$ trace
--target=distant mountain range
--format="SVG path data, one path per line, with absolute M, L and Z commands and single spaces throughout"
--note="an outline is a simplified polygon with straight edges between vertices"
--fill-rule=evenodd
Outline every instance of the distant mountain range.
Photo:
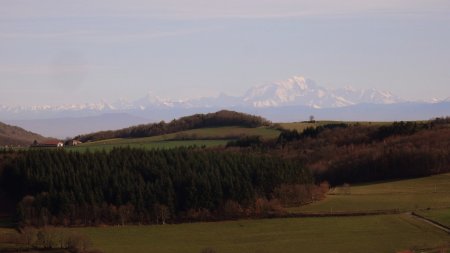
M 360 90 L 349 87 L 341 89 L 329 89 L 319 86 L 313 81 L 300 76 L 296 76 L 289 79 L 251 88 L 243 96 L 230 96 L 223 94 L 216 97 L 211 97 L 183 100 L 168 100 L 149 94 L 145 97 L 131 103 L 116 103 L 109 106 L 109 108 L 145 109 L 150 108 L 198 108 L 227 106 L 236 107 L 262 108 L 288 106 L 306 106 L 314 108 L 332 108 L 349 106 L 363 103 L 378 104 L 388 104 L 405 102 L 405 100 L 387 91 L 379 91 L 375 89 Z
M 289 79 L 251 88 L 243 96 L 230 96 L 222 94 L 216 97 L 210 97 L 182 100 L 174 100 L 164 99 L 150 93 L 143 97 L 134 101 L 119 100 L 113 103 L 102 102 L 98 103 L 65 105 L 54 106 L 44 105 L 27 107 L 9 106 L 0 106 L 0 116 L 7 115 L 11 117 L 18 114 L 23 115 L 29 118 L 41 113 L 57 114 L 61 112 L 77 112 L 86 116 L 90 113 L 95 112 L 108 112 L 170 108 L 189 108 L 228 107 L 241 107 L 260 108 L 301 105 L 316 108 L 331 108 L 349 106 L 362 103 L 381 104 L 390 104 L 394 103 L 405 102 L 405 100 L 387 91 L 380 91 L 373 89 L 362 90 L 349 87 L 340 89 L 329 89 L 319 86 L 313 81 L 300 76 L 295 76 Z
M 113 103 L 102 102 L 98 103 L 52 106 L 45 105 L 28 107 L 8 106 L 0 105 L 0 120 L 29 129 L 48 136 L 65 137 L 101 130 L 116 129 L 136 124 L 147 123 L 163 120 L 168 120 L 196 113 L 205 113 L 217 111 L 221 109 L 227 109 L 260 115 L 274 121 L 299 121 L 308 119 L 310 115 L 314 115 L 317 119 L 367 121 L 427 119 L 450 114 L 450 98 L 445 100 L 415 101 L 408 101 L 388 91 L 381 91 L 374 89 L 356 89 L 349 87 L 338 89 L 329 89 L 318 85 L 313 81 L 300 76 L 296 76 L 286 80 L 275 82 L 251 88 L 241 96 L 231 96 L 224 94 L 217 96 L 183 100 L 176 100 L 164 99 L 150 93 L 139 99 L 132 101 L 120 100 Z

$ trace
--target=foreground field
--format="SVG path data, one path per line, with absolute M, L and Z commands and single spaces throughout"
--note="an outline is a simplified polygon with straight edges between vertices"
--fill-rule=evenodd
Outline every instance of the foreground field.
M 307 252 L 311 253 L 318 252 L 372 253 L 387 252 L 398 252 L 409 249 L 418 252 L 449 252 L 440 250 L 449 248 L 449 235 L 407 214 L 401 215 L 387 215 L 356 217 L 300 218 L 254 220 L 168 225 L 114 227 L 68 228 L 63 229 L 77 232 L 86 235 L 92 240 L 94 248 L 100 249 L 106 253 L 118 253 L 127 252 L 142 253 L 146 252 L 165 253 L 199 253 L 207 247 L 218 253 L 248 253 Z M 0 249 L 18 247 L 0 243 Z M 17 233 L 11 229 L 2 229 L 0 233 Z
M 422 178 L 364 185 L 344 187 L 339 187 L 332 189 L 325 200 L 298 208 L 293 208 L 289 211 L 296 212 L 334 212 L 357 211 L 384 210 L 412 211 L 420 209 L 429 209 L 450 207 L 450 174 L 439 175 Z
M 204 128 L 185 131 L 175 133 L 156 136 L 140 138 L 129 138 L 111 139 L 86 143 L 75 147 L 70 147 L 67 149 L 72 150 L 83 151 L 88 149 L 92 151 L 95 150 L 109 150 L 115 147 L 127 147 L 153 149 L 160 148 L 158 149 L 181 147 L 196 146 L 200 147 L 205 146 L 205 147 L 224 146 L 230 140 L 239 138 L 241 136 L 260 136 L 264 139 L 273 139 L 278 137 L 280 131 L 265 127 L 254 128 L 236 127 L 218 127 L 216 128 Z
M 129 252 L 147 252 L 170 253 L 180 252 L 191 253 L 197 253 L 206 248 L 213 248 L 217 253 L 288 252 L 377 252 L 395 252 L 407 249 L 434 249 L 445 246 L 448 242 L 448 235 L 427 224 L 422 223 L 407 215 L 389 215 L 385 216 L 330 218 L 273 219 L 269 220 L 247 220 L 226 222 L 152 226 L 137 226 L 94 228 L 79 228 L 75 230 L 89 236 L 94 241 L 94 246 L 110 253 Z

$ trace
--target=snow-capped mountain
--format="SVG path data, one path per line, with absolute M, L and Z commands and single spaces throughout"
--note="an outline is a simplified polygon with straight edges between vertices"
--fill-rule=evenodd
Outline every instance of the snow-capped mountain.
M 254 107 L 264 107 L 285 106 L 300 105 L 309 106 L 315 108 L 331 108 L 348 106 L 362 103 L 385 104 L 390 104 L 405 101 L 389 92 L 372 89 L 364 90 L 360 90 L 349 87 L 338 89 L 329 89 L 319 86 L 313 81 L 300 76 L 296 76 L 284 81 L 280 81 L 252 88 L 246 94 L 243 98 L 244 102 Z
M 254 107 L 271 107 L 285 105 L 293 105 L 300 104 L 315 107 L 318 101 L 323 99 L 326 95 L 326 91 L 317 86 L 313 81 L 302 77 L 294 77 L 285 81 L 281 81 L 251 88 L 244 96 L 243 101 L 248 104 Z
M 137 100 L 133 102 L 131 102 L 131 107 L 135 109 L 139 109 L 144 110 L 150 108 L 170 107 L 174 107 L 177 102 L 178 101 L 173 101 L 166 99 L 160 97 L 155 95 L 151 92 L 149 92 L 146 96 Z
M 310 115 L 314 115 L 316 119 L 370 121 L 411 120 L 428 119 L 448 115 L 450 111 L 450 98 L 444 99 L 434 99 L 427 101 L 406 101 L 389 92 L 372 89 L 356 89 L 349 87 L 334 89 L 323 87 L 311 80 L 300 76 L 296 76 L 289 79 L 252 87 L 243 96 L 230 96 L 222 93 L 218 96 L 179 100 L 168 99 L 162 98 L 150 93 L 136 100 L 128 100 L 122 99 L 112 103 L 104 101 L 97 103 L 71 104 L 62 105 L 16 106 L 0 105 L 0 120 L 15 125 L 22 127 L 47 136 L 56 136 L 61 138 L 94 131 L 120 128 L 132 125 L 172 119 L 197 113 L 207 113 L 223 109 L 227 109 L 259 115 L 276 122 L 300 121 L 308 119 Z
M 334 89 L 327 88 L 317 84 L 312 80 L 298 75 L 288 79 L 253 87 L 241 96 L 230 96 L 222 93 L 215 97 L 206 97 L 180 100 L 166 99 L 150 93 L 141 98 L 134 100 L 126 100 L 122 99 L 112 103 L 103 101 L 98 103 L 70 104 L 54 106 L 50 105 L 44 105 L 25 107 L 0 105 L 0 119 L 20 120 L 50 118 L 83 117 L 95 116 L 106 113 L 129 113 L 146 118 L 154 118 L 154 114 L 163 115 L 170 115 L 175 111 L 179 114 L 184 111 L 200 112 L 216 108 L 221 109 L 226 108 L 244 110 L 254 110 L 298 106 L 314 109 L 322 109 L 341 108 L 363 104 L 394 104 L 408 102 L 389 92 L 372 89 L 356 89 L 349 87 Z M 429 103 L 450 102 L 446 100 L 440 100 L 426 101 Z
M 0 111 L 20 112 L 23 111 L 33 111 L 37 112 L 42 111 L 55 111 L 53 112 L 62 111 L 76 111 L 87 110 L 100 111 L 113 110 L 116 108 L 110 104 L 106 102 L 102 101 L 103 102 L 95 103 L 70 104 L 58 105 L 46 105 L 22 106 L 14 106 L 0 105 Z

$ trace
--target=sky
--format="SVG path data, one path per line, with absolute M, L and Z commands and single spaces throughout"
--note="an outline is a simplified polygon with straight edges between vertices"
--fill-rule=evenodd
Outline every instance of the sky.
M 222 92 L 231 95 L 240 95 L 253 86 L 265 84 L 299 75 L 312 79 L 321 86 L 332 88 L 351 86 L 355 88 L 373 88 L 390 91 L 406 99 L 417 100 L 450 97 L 450 0 L 314 0 L 126 0 L 0 0 L 0 105 L 19 105 L 23 106 L 47 104 L 51 105 L 137 99 L 150 92 L 161 97 L 179 99 L 218 95 Z

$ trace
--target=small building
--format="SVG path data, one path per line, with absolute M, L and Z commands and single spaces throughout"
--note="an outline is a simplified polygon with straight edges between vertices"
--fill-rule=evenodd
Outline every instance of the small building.
M 41 147 L 56 148 L 60 148 L 64 147 L 64 143 L 61 141 L 55 140 L 53 141 L 48 141 L 40 143 L 39 143 L 36 141 L 35 140 L 31 146 L 32 147 Z
M 82 142 L 78 140 L 74 139 L 75 140 L 70 140 L 66 142 L 66 145 L 71 146 L 76 146 L 80 144 L 82 144 Z

